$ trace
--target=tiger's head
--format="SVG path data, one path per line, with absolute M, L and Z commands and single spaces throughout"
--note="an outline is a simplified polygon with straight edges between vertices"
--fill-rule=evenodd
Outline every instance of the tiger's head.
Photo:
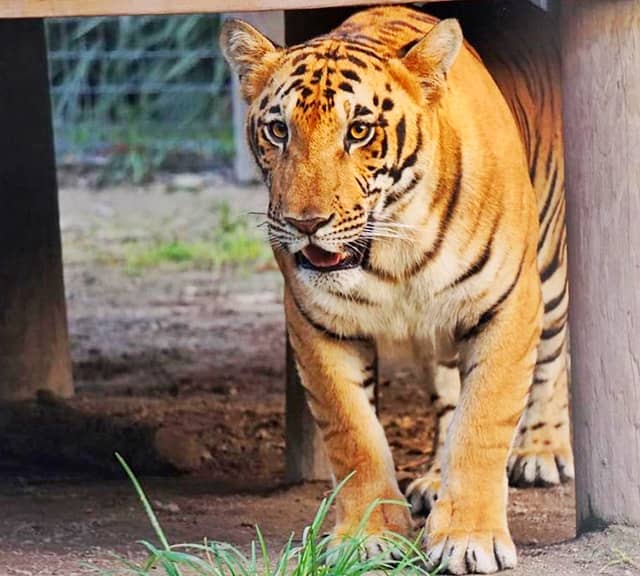
M 376 50 L 356 38 L 345 25 L 333 33 L 287 49 L 278 47 L 244 21 L 234 20 L 225 22 L 220 41 L 225 57 L 239 78 L 242 93 L 249 105 L 247 117 L 247 139 L 270 192 L 268 216 L 270 239 L 274 248 L 294 255 L 297 267 L 323 273 L 360 267 L 367 255 L 373 239 L 398 236 L 396 217 L 408 193 L 418 186 L 430 186 L 438 133 L 437 109 L 440 96 L 446 88 L 447 74 L 462 46 L 462 33 L 456 20 L 445 20 L 401 48 L 380 44 Z

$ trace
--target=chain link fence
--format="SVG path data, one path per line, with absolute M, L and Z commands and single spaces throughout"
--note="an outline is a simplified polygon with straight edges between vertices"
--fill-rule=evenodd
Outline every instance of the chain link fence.
M 143 181 L 159 169 L 193 169 L 218 166 L 229 162 L 233 153 L 230 83 L 227 67 L 219 51 L 217 41 L 221 19 L 219 15 L 190 15 L 186 16 L 138 16 L 48 20 L 47 25 L 49 67 L 57 158 L 60 165 L 93 166 L 99 168 L 105 179 Z

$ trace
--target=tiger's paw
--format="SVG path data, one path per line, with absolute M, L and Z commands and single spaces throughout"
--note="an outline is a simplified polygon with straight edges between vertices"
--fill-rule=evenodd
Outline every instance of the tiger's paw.
M 457 574 L 489 574 L 515 567 L 517 563 L 516 549 L 506 525 L 495 527 L 479 525 L 473 528 L 471 519 L 476 518 L 476 524 L 483 524 L 484 515 L 473 514 L 465 518 L 465 514 L 455 513 L 453 503 L 440 500 L 435 506 L 431 516 L 427 522 L 427 532 L 425 542 L 429 570 L 440 569 L 439 573 Z
M 572 449 L 568 438 L 559 440 L 552 437 L 543 430 L 541 434 L 530 433 L 524 432 L 518 439 L 509 458 L 507 469 L 510 485 L 518 487 L 540 486 L 545 487 L 552 486 L 571 481 L 574 477 L 574 466 Z
M 508 532 L 476 531 L 466 531 L 443 535 L 436 539 L 429 539 L 427 545 L 428 570 L 435 570 L 440 566 L 441 570 L 437 573 L 460 574 L 490 574 L 515 567 L 517 563 L 517 556 L 515 546 Z
M 383 562 L 395 563 L 405 555 L 394 536 L 409 537 L 412 529 L 411 520 L 408 508 L 400 502 L 398 504 L 390 503 L 381 504 L 375 507 L 371 513 L 363 534 L 360 528 L 361 515 L 352 522 L 345 521 L 337 525 L 331 533 L 331 539 L 330 548 L 338 552 L 338 548 L 346 541 L 355 536 L 363 541 L 360 547 L 360 554 L 363 559 L 377 558 Z
M 438 499 L 438 493 L 440 489 L 441 481 L 439 468 L 430 470 L 427 474 L 412 481 L 406 489 L 405 496 L 410 505 L 411 513 L 414 516 L 419 516 L 426 517 L 433 508 Z

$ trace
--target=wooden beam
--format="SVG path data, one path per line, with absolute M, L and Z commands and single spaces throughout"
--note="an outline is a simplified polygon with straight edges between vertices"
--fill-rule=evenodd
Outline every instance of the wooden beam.
M 0 18 L 49 17 L 116 15 L 205 13 L 220 12 L 246 12 L 280 10 L 306 10 L 322 8 L 371 5 L 370 1 L 362 0 L 194 0 L 12 0 L 0 4 Z M 411 0 L 376 0 L 375 5 L 411 3 Z M 554 0 L 528 0 L 532 3 L 544 9 L 549 9 L 549 4 Z M 423 0 L 422 3 L 450 1 L 448 0 Z
M 33 398 L 40 389 L 61 396 L 69 396 L 73 393 L 69 354 L 63 281 L 56 179 L 47 73 L 45 34 L 42 20 L 0 21 L 0 161 L 0 400 Z
M 112 15 L 161 14 L 228 12 L 243 12 L 277 10 L 308 9 L 325 8 L 338 5 L 343 6 L 368 4 L 367 0 L 312 0 L 9 0 L 0 2 L 0 18 L 54 17 Z M 398 4 L 408 0 L 378 0 L 377 4 Z
M 570 284 L 572 288 L 571 325 L 577 506 L 578 528 L 583 531 L 609 523 L 640 525 L 640 228 L 640 46 L 640 0 L 566 0 L 562 5 L 562 42 Z

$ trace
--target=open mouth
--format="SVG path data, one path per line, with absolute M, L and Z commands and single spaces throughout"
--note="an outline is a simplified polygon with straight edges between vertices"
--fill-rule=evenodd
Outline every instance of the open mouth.
M 357 250 L 354 246 L 348 244 L 344 246 L 342 252 L 329 252 L 315 245 L 310 244 L 295 254 L 296 262 L 299 267 L 324 272 L 328 272 L 355 268 L 361 265 L 368 253 L 369 247 L 369 242 L 363 247 L 359 246 Z

